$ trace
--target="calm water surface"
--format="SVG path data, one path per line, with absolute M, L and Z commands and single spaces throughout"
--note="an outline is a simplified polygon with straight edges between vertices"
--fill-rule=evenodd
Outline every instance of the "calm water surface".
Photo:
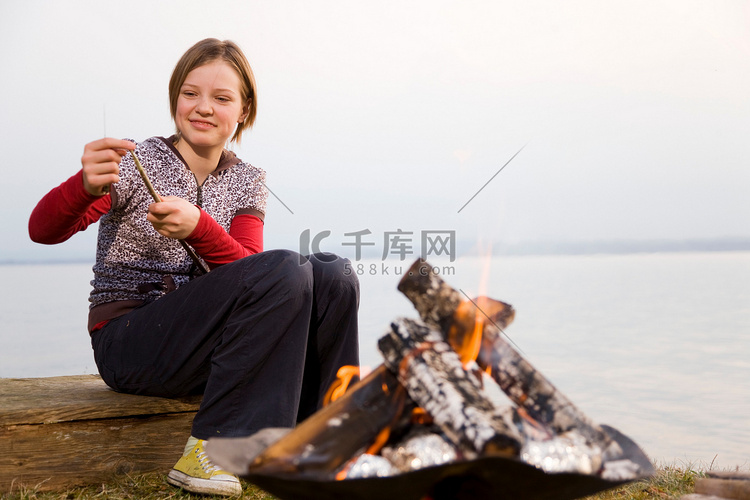
M 750 252 L 562 256 L 533 256 L 493 257 L 485 294 L 512 304 L 517 310 L 516 320 L 506 331 L 528 360 L 595 421 L 611 425 L 630 436 L 658 462 L 750 468 Z M 35 377 L 96 372 L 85 328 L 91 266 L 87 264 L 0 266 L 3 297 L 0 303 L 0 377 Z M 399 268 L 406 270 L 409 261 L 362 261 L 360 279 L 362 291 L 360 311 L 362 365 L 373 367 L 382 362 L 375 345 L 395 316 L 417 317 L 410 303 L 396 289 Z M 477 258 L 463 258 L 453 262 L 432 262 L 440 267 L 447 282 L 471 295 L 477 295 L 484 262 Z

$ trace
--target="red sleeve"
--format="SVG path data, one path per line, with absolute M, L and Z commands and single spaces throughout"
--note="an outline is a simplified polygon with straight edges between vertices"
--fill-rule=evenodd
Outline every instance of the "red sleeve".
M 111 196 L 107 195 L 99 197 L 89 194 L 83 186 L 82 170 L 54 189 L 42 198 L 33 210 L 29 220 L 29 235 L 34 242 L 46 244 L 56 244 L 67 240 L 75 233 L 83 230 L 96 221 L 111 208 Z
M 212 269 L 219 266 L 259 252 L 263 251 L 263 223 L 257 216 L 246 214 L 236 215 L 233 219 L 228 233 L 207 213 L 201 210 L 201 215 L 197 226 L 185 241 L 190 244 Z

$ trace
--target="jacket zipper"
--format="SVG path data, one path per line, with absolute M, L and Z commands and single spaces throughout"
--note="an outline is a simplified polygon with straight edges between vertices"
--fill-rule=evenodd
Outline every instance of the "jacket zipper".
M 198 182 L 197 178 L 193 172 L 193 175 L 196 182 L 197 190 L 196 200 L 196 204 L 198 207 L 203 208 L 202 191 L 202 185 Z

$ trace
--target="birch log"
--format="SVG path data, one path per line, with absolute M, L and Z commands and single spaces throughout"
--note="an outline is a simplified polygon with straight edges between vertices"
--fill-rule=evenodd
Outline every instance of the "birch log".
M 385 359 L 385 365 L 394 372 L 414 402 L 428 412 L 434 421 L 454 444 L 459 447 L 467 458 L 485 455 L 507 455 L 517 456 L 521 445 L 521 436 L 515 428 L 507 424 L 482 392 L 478 380 L 465 371 L 458 355 L 442 337 L 441 333 L 420 322 L 406 319 L 398 319 L 392 323 L 392 331 L 379 340 L 379 348 Z

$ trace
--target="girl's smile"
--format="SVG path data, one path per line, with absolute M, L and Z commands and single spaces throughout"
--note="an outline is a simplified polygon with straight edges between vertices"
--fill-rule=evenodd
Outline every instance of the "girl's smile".
M 180 143 L 184 142 L 196 153 L 201 153 L 201 156 L 212 156 L 212 154 L 219 154 L 234 133 L 238 123 L 242 122 L 247 112 L 247 103 L 242 102 L 240 78 L 232 66 L 222 60 L 216 60 L 193 69 L 187 76 L 180 90 L 177 102 L 175 121 L 180 134 Z
M 197 120 L 190 120 L 191 125 L 196 128 L 206 130 L 210 129 L 215 127 L 215 125 L 209 122 Z

